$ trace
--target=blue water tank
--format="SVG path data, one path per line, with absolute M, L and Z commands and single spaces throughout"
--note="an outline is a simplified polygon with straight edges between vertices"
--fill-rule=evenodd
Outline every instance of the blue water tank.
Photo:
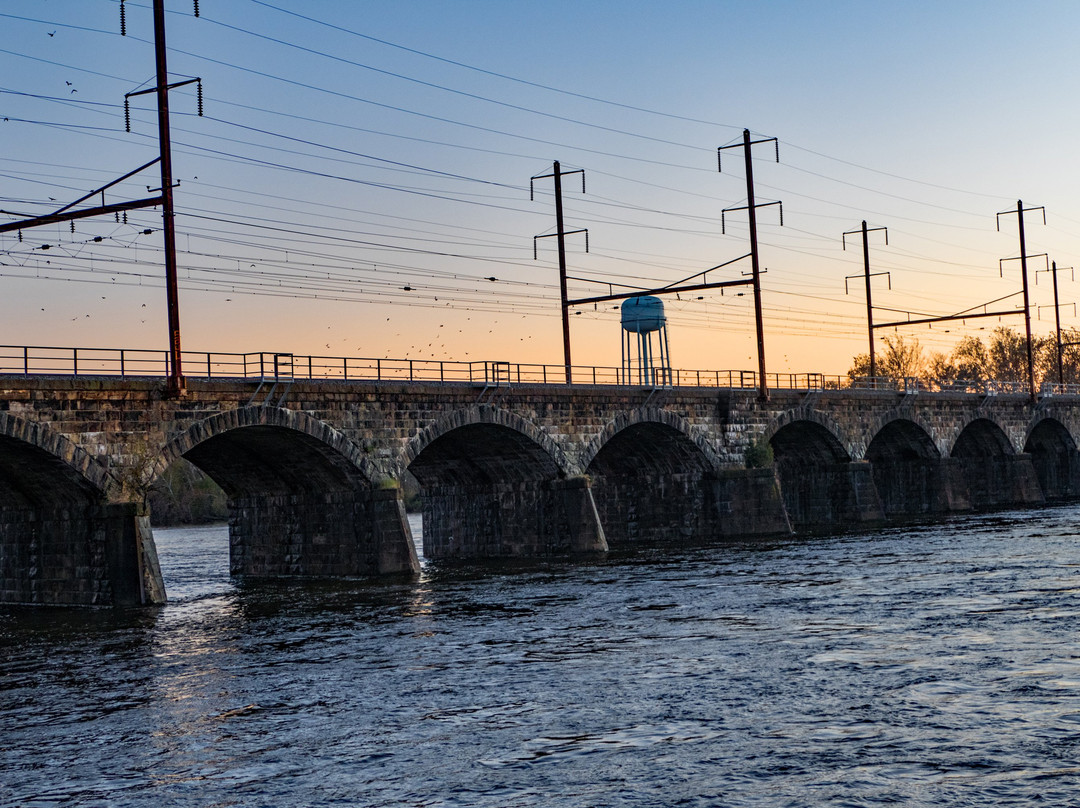
M 653 296 L 642 296 L 626 299 L 621 306 L 621 322 L 625 331 L 637 333 L 646 333 L 662 329 L 666 323 L 663 303 L 660 298 Z

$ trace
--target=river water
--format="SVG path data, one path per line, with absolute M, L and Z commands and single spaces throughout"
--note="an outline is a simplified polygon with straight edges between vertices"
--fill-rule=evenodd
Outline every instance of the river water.
M 549 561 L 425 568 L 419 580 L 311 585 L 237 585 L 227 577 L 227 531 L 222 527 L 155 531 L 171 603 L 159 609 L 86 611 L 5 609 L 0 616 L 0 806 L 539 806 L 1078 805 L 1080 792 L 1080 508 L 1056 508 L 959 518 L 940 524 L 767 544 L 637 550 L 579 562 Z

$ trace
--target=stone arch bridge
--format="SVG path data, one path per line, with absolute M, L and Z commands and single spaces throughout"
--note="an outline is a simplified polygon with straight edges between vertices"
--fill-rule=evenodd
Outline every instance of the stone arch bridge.
M 162 602 L 165 597 L 145 503 L 147 490 L 170 463 L 181 456 L 208 473 L 228 494 L 232 572 L 247 576 L 361 576 L 414 572 L 419 568 L 398 484 L 408 472 L 422 488 L 425 555 L 437 559 L 598 552 L 635 542 L 726 540 L 820 530 L 975 509 L 1028 505 L 1080 496 L 1080 398 L 1054 397 L 1032 402 L 1026 396 L 838 390 L 810 392 L 774 391 L 769 402 L 759 402 L 752 390 L 701 388 L 652 389 L 608 386 L 523 385 L 492 390 L 471 384 L 297 381 L 283 400 L 257 401 L 253 381 L 192 381 L 184 398 L 165 399 L 161 379 L 1 376 L 0 381 L 0 601 L 22 603 L 121 604 Z M 767 442 L 775 462 L 762 468 L 745 468 L 749 448 L 764 449 Z

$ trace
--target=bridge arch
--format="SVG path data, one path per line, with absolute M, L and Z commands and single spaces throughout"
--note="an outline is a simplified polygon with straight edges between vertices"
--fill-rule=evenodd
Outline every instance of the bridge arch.
M 45 424 L 20 418 L 0 411 L 0 479 L 9 481 L 2 490 L 7 494 L 10 489 L 17 499 L 25 499 L 41 506 L 59 506 L 66 502 L 103 502 L 111 496 L 119 496 L 121 486 L 115 477 L 86 451 L 65 436 L 54 431 Z
M 897 407 L 884 413 L 874 421 L 869 431 L 869 441 L 866 445 L 867 452 L 862 455 L 865 460 L 870 446 L 879 435 L 886 434 L 891 445 L 895 439 L 899 448 L 907 441 L 913 441 L 916 446 L 911 447 L 920 456 L 941 458 L 945 453 L 937 432 L 930 421 L 909 407 Z M 926 441 L 930 441 L 930 446 L 926 446 Z M 898 433 L 891 430 L 903 430 Z
M 809 463 L 818 464 L 851 462 L 853 454 L 849 443 L 845 444 L 838 436 L 844 434 L 837 423 L 827 415 L 813 410 L 793 410 L 780 416 L 769 425 L 764 434 L 773 449 L 775 459 L 778 464 Z
M 792 525 L 796 528 L 835 530 L 858 523 L 883 521 L 884 516 L 873 480 L 869 464 L 852 462 L 852 441 L 843 441 L 837 436 L 845 434 L 831 418 L 810 408 L 800 408 L 783 414 L 768 427 L 765 434 L 773 451 L 774 465 L 780 484 L 782 498 Z
M 717 538 L 723 535 L 712 497 L 719 460 L 713 447 L 693 429 L 689 421 L 675 413 L 652 407 L 645 407 L 617 414 L 583 452 L 582 466 L 589 477 L 609 545 L 617 546 L 640 542 L 680 541 Z
M 171 440 L 164 448 L 152 469 L 157 476 L 174 460 L 183 456 L 211 477 L 227 494 L 230 517 L 230 566 L 232 573 L 254 577 L 308 576 L 363 576 L 386 572 L 415 571 L 419 568 L 398 490 L 383 477 L 355 443 L 329 425 L 305 413 L 274 407 L 249 406 L 217 414 L 197 423 Z
M 138 504 L 122 502 L 123 486 L 108 470 L 74 442 L 45 425 L 0 412 L 0 601 L 14 603 L 81 605 L 109 605 L 160 602 L 164 595 L 148 525 L 140 524 Z
M 578 549 L 599 549 L 604 545 L 587 481 L 567 479 L 570 465 L 562 451 L 544 431 L 519 415 L 489 405 L 476 405 L 443 415 L 413 436 L 400 455 L 399 467 L 410 472 L 420 484 L 423 518 L 424 555 L 435 558 L 542 555 Z
M 1025 440 L 1024 451 L 1030 455 L 1044 497 L 1049 500 L 1061 500 L 1075 498 L 1080 492 L 1080 460 L 1076 443 L 1069 430 L 1055 414 L 1045 413 L 1029 427 Z
M 625 440 L 629 434 L 648 435 L 655 440 L 671 447 L 681 467 L 702 465 L 702 470 L 714 470 L 719 468 L 721 463 L 713 446 L 694 429 L 687 419 L 671 411 L 654 407 L 644 407 L 619 414 L 605 425 L 602 431 L 593 439 L 582 453 L 580 463 L 581 469 L 587 473 L 595 466 L 596 459 L 601 452 L 610 452 L 612 441 L 620 442 Z M 622 454 L 631 447 L 624 447 Z
M 1039 503 L 1044 499 L 1030 454 L 1019 454 L 1009 437 L 997 423 L 986 417 L 976 417 L 966 424 L 952 446 L 951 457 L 957 459 L 967 488 L 969 500 L 972 507 L 984 509 Z
M 865 459 L 871 463 L 874 482 L 885 514 L 889 516 L 908 516 L 935 513 L 966 506 L 966 499 L 957 495 L 952 488 L 950 475 L 928 427 L 909 415 L 893 412 L 880 424 L 867 447 Z
M 812 457 L 828 462 L 850 462 L 855 453 L 844 429 L 826 413 L 806 407 L 788 410 L 773 419 L 764 431 L 763 436 L 773 448 L 774 454 L 786 454 L 790 458 L 801 456 Z
M 1010 456 L 1016 454 L 1016 449 L 1006 433 L 997 423 L 987 417 L 976 417 L 964 425 L 956 439 L 951 450 L 951 456 L 965 458 L 984 458 L 1002 456 Z
M 535 424 L 512 412 L 489 405 L 479 404 L 445 414 L 426 427 L 420 430 L 407 443 L 396 464 L 399 469 L 410 468 L 416 459 L 433 444 L 456 430 L 477 426 L 494 426 L 510 431 L 502 435 L 509 437 L 509 433 L 517 433 L 519 437 L 510 438 L 522 449 L 535 456 L 541 466 L 546 466 L 548 458 L 554 465 L 557 476 L 562 477 L 573 473 L 572 467 L 563 452 L 550 436 Z M 529 444 L 533 445 L 543 454 L 535 454 Z
M 197 449 L 201 444 L 223 438 L 232 442 L 243 436 L 270 435 L 272 439 L 260 441 L 268 449 L 277 441 L 279 450 L 291 447 L 304 447 L 309 454 L 313 451 L 325 459 L 329 465 L 349 478 L 376 485 L 383 476 L 355 443 L 326 423 L 304 412 L 272 407 L 248 406 L 217 414 L 195 424 L 168 442 L 150 469 L 147 484 L 158 478 L 171 463 L 181 457 L 187 457 L 200 466 L 190 455 L 205 456 Z M 256 458 L 259 450 L 249 446 L 252 455 L 248 457 L 248 464 L 256 461 L 273 468 L 280 467 L 285 456 Z M 225 490 L 242 488 L 242 483 L 228 469 L 222 468 L 217 472 L 225 482 L 220 484 Z M 264 428 L 251 432 L 242 432 L 253 428 Z M 310 479 L 309 483 L 314 484 L 321 479 Z

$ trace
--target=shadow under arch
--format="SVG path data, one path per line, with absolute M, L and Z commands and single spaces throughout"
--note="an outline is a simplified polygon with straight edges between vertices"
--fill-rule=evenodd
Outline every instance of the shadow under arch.
M 512 412 L 489 405 L 479 404 L 445 414 L 411 438 L 400 454 L 396 464 L 400 469 L 411 468 L 415 460 L 430 446 L 448 434 L 466 427 L 484 425 L 501 427 L 508 431 L 503 434 L 517 433 L 518 437 L 510 438 L 526 453 L 533 457 L 532 445 L 537 447 L 542 454 L 535 454 L 535 458 L 543 465 L 547 465 L 546 457 L 554 465 L 556 476 L 565 478 L 573 473 L 570 463 L 561 449 L 547 433 L 535 424 Z
M 885 514 L 890 517 L 910 517 L 968 509 L 970 505 L 962 481 L 957 480 L 957 467 L 955 462 L 942 457 L 927 427 L 906 414 L 891 413 L 891 417 L 883 419 L 868 445 L 865 458 L 871 464 L 874 482 Z
M 1045 499 L 1049 501 L 1071 500 L 1080 496 L 1080 458 L 1075 441 L 1066 426 L 1054 414 L 1047 414 L 1031 425 L 1025 440 L 1024 452 L 1031 456 L 1033 466 Z
M 704 464 L 706 470 L 720 469 L 721 463 L 714 449 L 708 441 L 693 430 L 690 422 L 680 415 L 660 408 L 646 407 L 620 413 L 605 425 L 603 429 L 589 444 L 581 456 L 581 467 L 588 473 L 590 468 L 595 468 L 595 459 L 614 440 L 624 440 L 628 429 L 639 427 L 653 431 L 655 435 L 671 435 L 667 441 L 674 450 L 674 454 L 683 460 L 681 466 Z
M 398 487 L 382 484 L 382 476 L 354 443 L 327 424 L 307 414 L 281 408 L 255 406 L 221 413 L 195 424 L 169 442 L 152 468 L 157 475 L 180 456 L 195 464 L 226 492 L 229 511 L 231 573 L 251 577 L 352 577 L 394 572 L 416 572 L 419 568 Z
M 421 488 L 424 554 L 435 559 L 550 555 L 567 551 L 606 549 L 587 481 L 579 476 L 568 479 L 566 458 L 551 438 L 537 426 L 512 413 L 487 405 L 478 405 L 450 413 L 419 432 L 404 448 L 398 463 L 415 477 Z
M 774 455 L 774 463 L 786 509 L 793 526 L 798 530 L 840 530 L 852 525 L 882 522 L 884 515 L 868 463 L 852 462 L 851 452 L 837 436 L 835 424 L 825 415 L 812 410 L 792 410 L 774 421 L 765 432 Z
M 1003 429 L 988 417 L 977 417 L 966 423 L 953 445 L 950 456 L 958 460 L 972 508 L 989 509 L 1041 503 L 1045 501 L 1034 468 L 1031 455 L 1018 453 Z
M 121 483 L 81 447 L 45 425 L 0 412 L 0 598 L 1 602 L 60 605 L 130 605 L 159 602 L 165 597 L 147 520 L 142 519 L 138 503 L 124 502 Z
M 250 452 L 246 459 L 252 462 L 260 461 L 274 473 L 282 473 L 293 479 L 281 457 L 260 457 L 262 453 L 275 451 L 276 441 L 286 448 L 293 447 L 306 454 L 316 467 L 318 462 L 312 454 L 318 455 L 326 464 L 318 471 L 317 481 L 335 477 L 376 486 L 383 476 L 355 443 L 329 425 L 306 413 L 275 407 L 249 406 L 214 415 L 195 424 L 168 442 L 151 468 L 147 483 L 160 476 L 170 464 L 182 456 L 194 462 L 192 455 L 200 456 L 200 445 L 221 437 Z M 227 491 L 243 484 L 228 478 L 229 470 L 223 468 L 220 474 L 225 483 L 213 479 Z M 243 463 L 245 458 L 237 457 L 236 462 Z M 303 486 L 306 481 L 296 480 Z
M 3 501 L 8 501 L 23 499 L 41 506 L 58 505 L 68 502 L 104 502 L 111 496 L 119 496 L 121 487 L 105 466 L 95 461 L 89 453 L 65 436 L 52 430 L 48 425 L 0 412 L 0 479 L 5 482 Z
M 705 440 L 694 434 L 688 421 L 677 414 L 656 408 L 642 408 L 617 415 L 590 444 L 583 455 L 584 470 L 590 479 L 601 520 L 610 546 L 677 541 L 704 541 L 724 537 L 713 495 L 720 463 L 714 450 Z
M 782 413 L 771 421 L 763 432 L 763 436 L 773 448 L 774 453 L 779 450 L 793 457 L 801 455 L 814 456 L 820 459 L 829 458 L 830 462 L 851 462 L 856 455 L 849 442 L 840 437 L 846 434 L 839 424 L 826 413 L 807 407 L 799 407 Z M 779 443 L 773 439 L 780 433 Z

